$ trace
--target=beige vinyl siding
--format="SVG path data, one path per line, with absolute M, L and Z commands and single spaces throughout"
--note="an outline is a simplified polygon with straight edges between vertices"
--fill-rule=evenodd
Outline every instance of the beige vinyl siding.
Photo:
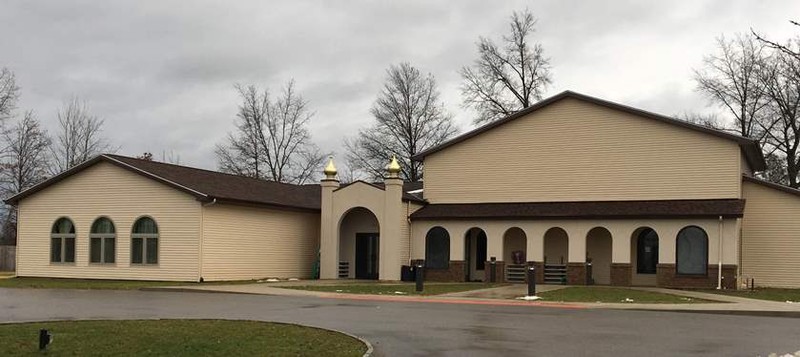
M 800 196 L 795 195 L 754 183 L 745 181 L 743 185 L 743 195 L 746 200 L 745 212 L 742 222 L 742 274 L 745 279 L 754 278 L 757 286 L 788 287 L 800 288 Z
M 279 278 L 311 278 L 312 268 L 317 254 L 319 243 L 320 221 L 319 213 L 310 213 L 253 207 L 222 204 L 214 204 L 203 208 L 203 265 L 202 274 L 205 281 L 222 280 L 240 280 L 272 277 Z
M 21 201 L 19 207 L 18 242 L 18 276 L 113 279 L 197 281 L 199 268 L 200 203 L 189 195 L 109 163 L 101 162 L 80 172 Z M 134 221 L 138 218 L 145 215 L 153 218 L 159 226 L 159 265 L 130 265 L 130 235 Z M 116 264 L 89 264 L 89 231 L 94 219 L 104 215 L 113 221 L 116 231 Z M 69 217 L 76 226 L 76 260 L 74 264 L 50 263 L 50 234 L 52 225 L 60 217 Z
M 411 257 L 411 223 L 408 217 L 417 210 L 424 206 L 410 202 L 404 202 L 403 218 L 400 229 L 400 235 L 399 237 L 401 241 L 400 247 L 399 262 L 400 265 L 409 265 Z
M 575 99 L 567 98 L 424 158 L 425 196 L 432 203 L 571 201 L 734 198 L 740 196 L 740 148 L 736 143 L 710 135 L 622 112 Z

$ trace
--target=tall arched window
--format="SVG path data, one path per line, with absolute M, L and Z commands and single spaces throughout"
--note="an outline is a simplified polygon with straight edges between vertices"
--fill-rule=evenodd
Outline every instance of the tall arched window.
M 76 233 L 74 224 L 70 219 L 65 217 L 63 218 L 59 218 L 53 225 L 51 231 L 51 256 L 50 261 L 54 263 L 75 263 L 75 241 Z
M 637 274 L 657 274 L 657 269 L 659 250 L 659 237 L 655 230 L 650 228 L 641 229 L 637 239 Z
M 131 264 L 158 264 L 158 238 L 159 240 L 158 228 L 155 221 L 149 217 L 141 217 L 134 224 L 131 237 Z
M 90 263 L 115 263 L 115 258 L 116 236 L 114 224 L 111 220 L 105 217 L 99 217 L 92 225 L 90 235 Z
M 676 269 L 678 274 L 704 275 L 707 273 L 708 257 L 708 237 L 706 233 L 702 228 L 695 226 L 684 227 L 678 234 L 676 242 Z
M 447 230 L 441 227 L 434 227 L 427 232 L 426 239 L 425 262 L 426 268 L 441 269 L 445 269 L 449 267 L 450 253 L 450 238 Z

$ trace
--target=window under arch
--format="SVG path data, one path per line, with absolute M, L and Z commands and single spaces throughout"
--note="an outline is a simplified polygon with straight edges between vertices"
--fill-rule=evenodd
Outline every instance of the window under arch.
M 678 233 L 676 241 L 676 269 L 678 274 L 697 275 L 705 275 L 707 272 L 708 258 L 708 238 L 707 234 L 702 228 L 695 226 L 689 226 L 684 228 Z
M 159 238 L 158 227 L 155 221 L 149 217 L 141 217 L 134 223 L 131 236 L 131 264 L 158 264 L 158 252 Z
M 636 262 L 637 266 L 637 274 L 656 274 L 657 272 L 658 257 L 659 253 L 659 237 L 656 231 L 651 228 L 644 228 L 639 233 L 637 239 L 637 258 Z
M 426 236 L 425 263 L 427 268 L 440 269 L 445 269 L 449 267 L 450 253 L 450 239 L 449 234 L 446 229 L 437 226 L 429 230 Z
M 105 217 L 97 218 L 92 225 L 90 233 L 90 263 L 115 263 L 116 241 L 116 236 L 115 227 L 112 221 Z
M 69 218 L 63 217 L 57 220 L 54 223 L 51 230 L 51 256 L 50 261 L 54 263 L 75 263 L 75 241 L 76 233 L 74 224 Z

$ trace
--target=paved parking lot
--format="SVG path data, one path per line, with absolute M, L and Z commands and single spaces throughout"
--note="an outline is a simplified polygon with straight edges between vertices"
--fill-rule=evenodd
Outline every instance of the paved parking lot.
M 707 356 L 751 356 L 800 351 L 800 319 L 790 318 L 593 309 L 571 309 L 525 306 L 506 306 L 353 300 L 299 296 L 279 296 L 186 292 L 0 289 L 0 322 L 58 319 L 202 318 L 246 319 L 291 322 L 342 330 L 372 341 L 378 356 L 484 356 L 512 355 L 561 356 L 565 355 L 664 356 L 686 355 Z

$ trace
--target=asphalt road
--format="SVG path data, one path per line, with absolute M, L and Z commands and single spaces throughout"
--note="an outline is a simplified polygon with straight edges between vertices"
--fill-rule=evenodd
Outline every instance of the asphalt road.
M 0 322 L 84 319 L 170 318 L 204 318 L 241 319 L 290 322 L 341 330 L 363 337 L 372 343 L 378 356 L 677 356 L 753 356 L 800 351 L 800 318 L 719 315 L 695 313 L 656 312 L 589 309 L 585 310 L 522 306 L 503 306 L 350 300 L 318 298 L 186 292 L 0 289 Z

